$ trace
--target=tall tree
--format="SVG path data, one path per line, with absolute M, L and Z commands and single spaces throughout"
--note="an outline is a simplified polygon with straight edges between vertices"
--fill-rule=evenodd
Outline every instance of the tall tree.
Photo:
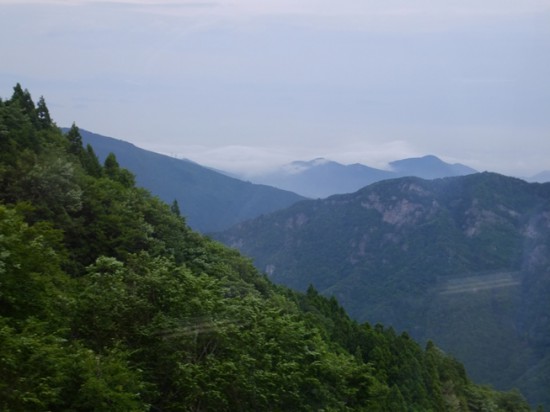
M 30 93 L 27 89 L 23 89 L 21 85 L 17 83 L 13 90 L 14 90 L 10 101 L 11 104 L 17 104 L 21 109 L 30 119 L 33 125 L 38 126 L 38 119 L 35 105 L 33 101 Z
M 46 104 L 43 96 L 41 96 L 37 104 L 36 110 L 37 114 L 38 122 L 40 128 L 45 129 L 50 128 L 53 124 L 52 120 L 50 116 L 48 108 Z
M 126 169 L 120 168 L 119 164 L 114 153 L 110 153 L 106 158 L 104 162 L 104 169 L 107 176 L 113 180 L 118 182 L 122 184 L 126 187 L 130 187 L 134 185 L 135 181 L 134 175 Z
M 180 217 L 181 215 L 181 213 L 177 199 L 174 199 L 174 200 L 171 205 L 171 210 L 176 216 Z
M 69 143 L 68 152 L 78 156 L 82 154 L 83 150 L 82 143 L 82 138 L 79 129 L 74 122 L 73 123 L 70 129 L 67 133 L 66 137 Z
M 102 167 L 92 146 L 88 144 L 85 151 L 84 155 L 82 159 L 82 164 L 84 168 L 88 174 L 94 177 L 101 177 L 102 173 Z

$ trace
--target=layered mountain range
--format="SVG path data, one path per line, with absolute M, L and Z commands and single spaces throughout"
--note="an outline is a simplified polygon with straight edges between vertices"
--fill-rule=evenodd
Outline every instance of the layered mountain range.
M 260 184 L 254 184 L 233 178 L 185 159 L 179 159 L 145 150 L 127 142 L 80 129 L 83 143 L 91 145 L 102 162 L 110 153 L 114 153 L 120 165 L 135 174 L 137 183 L 153 193 L 169 204 L 176 200 L 189 225 L 200 232 L 220 231 L 242 221 L 289 206 L 303 198 L 297 194 Z
M 189 225 L 204 232 L 220 231 L 236 224 L 233 228 L 215 236 L 254 259 L 256 265 L 275 281 L 304 291 L 311 283 L 324 294 L 336 296 L 356 320 L 388 324 L 399 330 L 407 330 L 419 341 L 433 339 L 451 354 L 464 361 L 476 380 L 503 388 L 520 387 L 533 404 L 540 402 L 548 403 L 550 367 L 548 326 L 550 309 L 546 298 L 550 292 L 548 262 L 548 185 L 538 185 L 490 173 L 474 174 L 474 170 L 460 164 L 450 165 L 433 156 L 392 162 L 390 172 L 358 164 L 346 166 L 324 159 L 292 163 L 284 168 L 287 186 L 281 180 L 264 182 L 295 190 L 306 196 L 319 197 L 339 192 L 351 192 L 370 183 L 377 182 L 354 193 L 330 197 L 323 200 L 305 200 L 294 193 L 238 180 L 192 162 L 152 153 L 119 140 L 81 131 L 84 142 L 90 144 L 102 160 L 111 152 L 115 153 L 120 164 L 135 173 L 137 182 L 168 202 L 177 200 Z M 441 176 L 466 176 L 428 181 L 416 178 L 395 178 L 409 174 L 431 179 Z
M 334 298 L 323 297 L 311 286 L 305 295 L 274 284 L 256 270 L 248 259 L 189 228 L 175 204 L 171 207 L 135 184 L 135 176 L 120 166 L 115 156 L 109 153 L 102 165 L 91 146 L 84 147 L 76 124 L 64 135 L 52 120 L 43 98 L 35 105 L 29 92 L 17 84 L 10 100 L 0 99 L 0 407 L 4 411 L 344 411 L 464 411 L 527 412 L 531 409 L 519 391 L 500 392 L 472 383 L 461 364 L 428 341 L 423 350 L 407 333 L 398 334 L 392 328 L 353 321 Z
M 393 178 L 408 176 L 415 176 L 428 179 L 471 174 L 477 171 L 463 164 L 448 164 L 432 154 L 423 157 L 398 160 L 390 163 L 387 170 L 374 168 L 358 163 L 346 165 L 323 158 L 319 158 L 309 161 L 295 161 L 270 172 L 252 177 L 252 181 L 273 186 L 291 191 L 310 198 L 323 198 L 335 194 L 352 193 L 363 187 L 378 181 Z
M 550 403 L 550 210 L 550 184 L 536 184 L 492 173 L 480 173 L 466 176 L 432 180 L 401 178 L 376 183 L 351 194 L 332 196 L 326 199 L 302 201 L 287 209 L 240 224 L 218 235 L 218 239 L 253 258 L 255 265 L 277 282 L 302 291 L 312 284 L 324 294 L 335 296 L 353 317 L 361 321 L 380 322 L 411 333 L 419 341 L 434 339 L 447 351 L 462 360 L 477 381 L 495 385 L 500 388 L 518 387 L 534 402 Z
M 287 207 L 306 197 L 317 198 L 339 193 L 350 193 L 374 182 L 394 177 L 410 175 L 427 178 L 443 177 L 474 173 L 474 169 L 458 164 L 449 164 L 432 155 L 419 158 L 405 159 L 390 163 L 391 170 L 381 170 L 359 164 L 345 165 L 325 159 L 292 162 L 271 173 L 251 179 L 254 183 L 230 176 L 222 171 L 213 170 L 186 159 L 179 159 L 146 150 L 125 141 L 80 129 L 83 143 L 91 145 L 102 162 L 111 153 L 115 154 L 120 165 L 134 173 L 138 184 L 146 188 L 169 204 L 176 200 L 191 227 L 202 232 L 222 231 L 240 222 Z

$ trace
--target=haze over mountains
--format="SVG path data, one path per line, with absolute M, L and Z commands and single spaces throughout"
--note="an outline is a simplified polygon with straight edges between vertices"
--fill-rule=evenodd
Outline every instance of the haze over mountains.
M 355 187 L 378 181 L 356 192 L 329 197 L 323 200 L 305 200 L 294 193 L 238 180 L 192 162 L 152 153 L 121 141 L 82 131 L 84 142 L 92 145 L 102 159 L 111 151 L 116 154 L 120 164 L 135 173 L 139 183 L 167 201 L 176 198 L 189 223 L 197 229 L 210 232 L 226 230 L 215 237 L 254 259 L 256 265 L 275 281 L 303 291 L 311 283 L 324 294 L 336 296 L 356 320 L 392 325 L 398 330 L 406 330 L 421 342 L 431 338 L 466 364 L 476 380 L 505 388 L 519 387 L 532 403 L 549 403 L 544 381 L 550 374 L 550 337 L 547 332 L 550 312 L 546 297 L 550 292 L 547 252 L 550 246 L 550 190 L 548 185 L 530 184 L 518 179 L 489 173 L 480 174 L 465 165 L 446 163 L 434 156 L 399 160 L 390 164 L 392 170 L 381 170 L 358 164 L 346 166 L 326 159 L 293 162 L 272 175 L 270 183 L 300 191 L 305 195 L 320 197 L 336 191 L 353 191 Z M 426 180 L 408 175 L 432 179 L 438 176 L 456 176 L 451 178 Z
M 428 178 L 450 176 L 475 172 L 475 170 L 460 164 L 450 165 L 433 156 L 401 160 L 390 163 L 392 170 L 382 170 L 359 164 L 345 165 L 325 159 L 316 159 L 308 162 L 297 161 L 285 166 L 270 174 L 256 177 L 253 183 L 230 176 L 224 172 L 205 167 L 186 159 L 178 159 L 146 150 L 124 141 L 80 129 L 83 142 L 92 146 L 102 162 L 110 152 L 115 154 L 121 166 L 126 168 L 136 175 L 137 183 L 151 191 L 169 204 L 176 199 L 182 212 L 187 219 L 190 226 L 202 232 L 215 232 L 224 230 L 240 222 L 287 207 L 305 197 L 316 198 L 325 197 L 338 193 L 350 193 L 376 181 L 402 176 L 411 175 Z
M 550 182 L 550 170 L 546 170 L 536 174 L 528 179 L 529 181 L 542 183 L 546 182 Z
M 368 185 L 382 180 L 400 177 L 413 176 L 429 179 L 466 175 L 476 173 L 475 169 L 459 163 L 448 163 L 433 155 L 396 160 L 389 163 L 387 169 L 379 169 L 358 163 L 346 165 L 324 158 L 318 158 L 307 161 L 294 161 L 269 172 L 259 174 L 231 173 L 204 166 L 187 159 L 176 158 L 142 149 L 125 141 L 81 130 L 83 141 L 92 145 L 102 160 L 112 151 L 122 164 L 135 174 L 139 183 L 169 203 L 177 199 L 191 226 L 203 232 L 223 230 L 238 222 L 285 207 L 302 198 L 324 198 L 335 194 L 352 193 Z M 204 217 L 209 212 L 202 207 L 211 197 L 224 207 L 214 214 L 220 218 Z M 544 171 L 525 179 L 535 182 L 550 182 L 550 172 Z M 261 186 L 270 186 L 283 191 L 276 191 Z M 265 201 L 260 199 L 265 197 L 263 193 L 269 193 Z M 187 199 L 183 196 L 184 190 L 187 194 Z M 191 182 L 187 177 L 193 175 Z
M 355 319 L 392 325 L 398 330 L 407 330 L 418 340 L 434 339 L 447 351 L 460 359 L 477 380 L 502 388 L 519 387 L 532 403 L 542 402 L 550 404 L 550 184 L 528 183 L 518 179 L 490 173 L 480 173 L 467 176 L 430 180 L 409 177 L 378 182 L 351 194 L 332 196 L 326 199 L 301 201 L 287 209 L 240 224 L 215 237 L 252 258 L 256 266 L 267 273 L 273 281 L 304 291 L 311 283 L 325 295 L 334 295 Z
M 252 181 L 277 187 L 295 192 L 310 198 L 323 198 L 335 194 L 352 193 L 368 185 L 381 180 L 406 176 L 415 176 L 429 179 L 470 174 L 477 171 L 463 164 L 449 164 L 432 155 L 428 155 L 423 157 L 398 160 L 390 163 L 388 170 L 373 168 L 359 163 L 344 165 L 324 158 L 320 158 L 309 161 L 296 161 L 281 167 L 275 171 L 252 177 Z
M 135 177 L 109 153 L 102 165 L 91 146 L 83 147 L 81 134 L 75 125 L 64 134 L 52 120 L 43 98 L 35 105 L 28 91 L 17 84 L 10 100 L 0 99 L 0 407 L 1 411 L 305 411 L 461 411 L 530 412 L 530 407 L 518 391 L 500 392 L 472 383 L 461 364 L 430 342 L 423 348 L 405 333 L 397 334 L 392 328 L 353 321 L 334 298 L 323 297 L 312 287 L 304 294 L 274 284 L 254 268 L 249 259 L 190 229 L 174 204 L 172 208 L 135 183 Z
M 254 184 L 236 179 L 184 159 L 178 159 L 142 149 L 124 141 L 100 135 L 81 129 L 80 131 L 84 143 L 91 145 L 102 162 L 110 152 L 115 154 L 120 165 L 134 173 L 138 184 L 146 188 L 169 204 L 177 200 L 182 213 L 186 218 L 189 225 L 199 231 L 204 232 L 221 231 L 241 221 L 289 206 L 303 198 L 297 194 L 264 185 Z

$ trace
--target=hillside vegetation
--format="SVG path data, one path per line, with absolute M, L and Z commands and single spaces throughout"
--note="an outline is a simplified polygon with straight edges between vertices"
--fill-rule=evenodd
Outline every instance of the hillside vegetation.
M 430 341 L 423 350 L 406 333 L 398 334 L 391 328 L 352 321 L 334 299 L 323 297 L 310 287 L 304 295 L 272 284 L 239 254 L 188 229 L 175 203 L 171 208 L 135 185 L 133 175 L 120 167 L 112 154 L 100 165 L 91 147 L 84 148 L 76 125 L 64 136 L 51 120 L 43 98 L 35 105 L 29 92 L 17 85 L 11 98 L 0 103 L 0 409 L 4 411 L 334 411 L 359 410 L 398 411 L 526 411 L 530 409 L 518 392 L 499 392 L 472 384 L 460 363 L 444 354 Z
M 220 235 L 219 239 L 252 257 L 256 265 L 267 272 L 274 281 L 304 291 L 311 283 L 323 294 L 335 296 L 356 320 L 379 322 L 410 333 L 412 337 L 422 342 L 432 339 L 463 362 L 476 381 L 492 384 L 500 388 L 519 387 L 532 402 L 550 404 L 550 239 L 550 184 L 529 184 L 521 180 L 491 173 L 479 174 L 428 181 L 417 178 L 403 178 L 376 183 L 353 194 L 337 196 L 322 200 L 301 202 L 285 210 L 244 223 Z
M 135 175 L 136 184 L 148 190 L 169 204 L 176 200 L 190 227 L 203 233 L 219 231 L 226 229 L 240 222 L 287 207 L 304 198 L 294 193 L 268 186 L 242 181 L 228 176 L 185 159 L 179 159 L 145 150 L 126 142 L 86 131 L 80 130 L 84 145 L 90 144 L 100 161 L 104 161 L 110 153 L 114 154 L 121 167 L 128 169 Z

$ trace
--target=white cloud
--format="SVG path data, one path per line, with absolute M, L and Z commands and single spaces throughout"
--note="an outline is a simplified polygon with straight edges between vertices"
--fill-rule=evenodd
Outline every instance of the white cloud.
M 390 161 L 424 155 L 412 147 L 410 143 L 398 140 L 386 142 L 359 142 L 348 144 L 319 147 L 294 146 L 290 147 L 266 147 L 235 145 L 216 147 L 210 147 L 199 145 L 167 145 L 163 146 L 152 142 L 139 145 L 144 148 L 174 157 L 188 159 L 203 165 L 250 178 L 277 168 L 293 161 L 302 160 L 307 161 L 319 158 L 324 158 L 345 164 L 360 163 L 377 168 L 386 169 Z
M 358 163 L 381 169 L 389 169 L 388 164 L 393 161 L 432 154 L 449 163 L 461 163 L 480 171 L 491 171 L 519 177 L 528 177 L 544 170 L 550 170 L 545 149 L 535 154 L 528 148 L 512 147 L 499 151 L 496 157 L 494 148 L 498 141 L 484 144 L 485 150 L 476 149 L 453 139 L 448 141 L 450 146 L 447 151 L 444 145 L 429 150 L 416 148 L 410 141 L 396 140 L 384 142 L 370 142 L 366 141 L 314 148 L 310 147 L 268 147 L 237 145 L 210 147 L 202 145 L 162 145 L 152 142 L 137 144 L 145 149 L 179 158 L 186 158 L 205 166 L 228 172 L 246 179 L 253 179 L 257 176 L 276 169 L 291 162 L 299 160 L 308 161 L 318 158 L 324 158 L 344 164 Z
M 196 162 L 202 165 L 214 168 L 242 176 L 253 176 L 276 168 L 284 164 L 304 157 L 309 158 L 309 154 L 307 150 L 296 148 L 288 149 L 272 147 L 260 147 L 236 145 L 216 147 L 210 147 L 198 145 L 187 146 L 183 145 L 166 146 L 162 147 L 152 144 L 143 145 L 144 148 L 179 158 L 185 158 Z

